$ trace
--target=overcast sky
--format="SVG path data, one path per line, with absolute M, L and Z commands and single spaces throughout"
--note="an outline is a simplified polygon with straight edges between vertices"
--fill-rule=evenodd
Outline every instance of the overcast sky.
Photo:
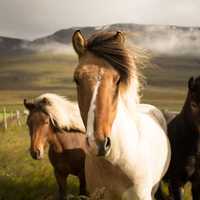
M 50 34 L 58 30 L 75 26 L 86 26 L 101 25 L 121 22 L 149 24 L 168 24 L 186 26 L 200 26 L 200 0 L 0 0 L 0 35 L 3 36 L 17 37 L 31 39 Z

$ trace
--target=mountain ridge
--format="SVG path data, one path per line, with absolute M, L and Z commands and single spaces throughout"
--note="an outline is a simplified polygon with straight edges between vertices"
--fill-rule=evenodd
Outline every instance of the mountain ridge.
M 73 27 L 59 30 L 51 34 L 44 37 L 37 38 L 33 40 L 26 40 L 22 39 L 5 37 L 5 36 L 0 37 L 0 55 L 28 54 L 33 53 L 40 51 L 52 52 L 53 51 L 60 50 L 57 52 L 65 51 L 65 48 L 68 48 L 71 43 L 71 38 L 74 31 L 78 29 L 82 31 L 85 36 L 87 37 L 92 33 L 96 31 L 122 31 L 127 34 L 128 40 L 143 48 L 147 49 L 154 53 L 163 54 L 196 54 L 200 55 L 200 27 L 186 27 L 171 25 L 145 25 L 129 23 L 119 23 L 115 24 L 101 26 Z

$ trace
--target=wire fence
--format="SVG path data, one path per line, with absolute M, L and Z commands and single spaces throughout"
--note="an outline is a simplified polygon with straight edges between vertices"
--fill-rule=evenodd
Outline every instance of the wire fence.
M 0 111 L 0 128 L 6 130 L 8 129 L 8 127 L 14 124 L 18 126 L 20 126 L 24 123 L 25 119 L 25 118 L 28 114 L 28 111 L 26 110 L 19 110 L 11 111 L 7 111 L 6 107 L 4 107 L 3 110 Z

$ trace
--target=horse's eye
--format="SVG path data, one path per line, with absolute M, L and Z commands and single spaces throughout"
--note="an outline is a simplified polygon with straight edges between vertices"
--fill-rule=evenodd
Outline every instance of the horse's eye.
M 119 78 L 116 83 L 117 87 L 120 83 L 121 79 Z

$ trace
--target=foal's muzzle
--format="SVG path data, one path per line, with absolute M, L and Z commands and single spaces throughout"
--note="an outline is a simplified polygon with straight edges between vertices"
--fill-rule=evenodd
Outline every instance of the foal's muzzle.
M 109 151 L 111 147 L 111 141 L 109 137 L 106 137 L 105 140 L 97 141 L 97 156 L 105 156 Z
M 43 153 L 38 149 L 34 150 L 30 150 L 31 155 L 33 159 L 39 160 L 43 158 Z

